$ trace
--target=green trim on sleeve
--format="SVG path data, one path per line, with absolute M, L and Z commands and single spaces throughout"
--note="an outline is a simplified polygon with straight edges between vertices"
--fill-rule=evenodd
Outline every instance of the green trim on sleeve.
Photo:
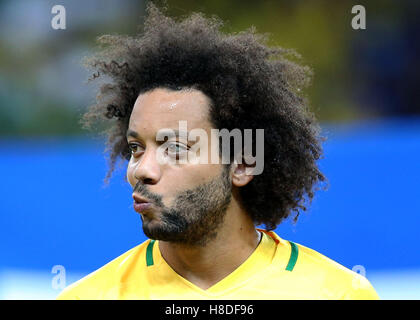
M 152 266 L 154 264 L 153 257 L 153 248 L 155 241 L 156 240 L 151 240 L 148 245 L 147 247 L 146 254 L 146 262 L 147 266 Z
M 291 247 L 291 253 L 288 264 L 287 265 L 286 270 L 288 271 L 292 271 L 295 265 L 298 258 L 298 249 L 297 245 L 293 242 L 291 241 L 287 241 L 290 243 Z

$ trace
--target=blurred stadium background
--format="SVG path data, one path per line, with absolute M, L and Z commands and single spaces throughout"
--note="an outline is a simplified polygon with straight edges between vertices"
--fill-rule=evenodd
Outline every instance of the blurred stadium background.
M 303 56 L 303 61 L 315 70 L 314 83 L 308 92 L 313 111 L 321 122 L 326 141 L 324 159 L 319 163 L 329 180 L 330 189 L 318 193 L 309 212 L 301 214 L 297 225 L 287 221 L 276 229 L 280 236 L 315 249 L 351 269 L 366 274 L 382 299 L 420 299 L 420 190 L 419 186 L 420 176 L 419 35 L 418 20 L 420 6 L 418 1 L 271 1 L 217 0 L 193 1 L 169 0 L 169 13 L 178 17 L 194 10 L 217 15 L 226 21 L 226 31 L 238 31 L 254 25 L 258 31 L 271 33 L 271 43 L 295 49 Z M 0 1 L 0 173 L 1 177 L 0 226 L 0 299 L 52 299 L 61 291 L 53 283 L 53 267 L 59 265 L 65 268 L 67 285 L 100 267 L 145 239 L 141 229 L 141 219 L 132 208 L 130 187 L 124 183 L 124 165 L 120 167 L 107 188 L 103 184 L 107 164 L 101 139 L 82 131 L 77 119 L 95 99 L 95 84 L 84 84 L 89 75 L 80 64 L 81 58 L 93 52 L 96 36 L 109 33 L 135 34 L 141 24 L 145 6 L 143 1 L 113 0 L 59 1 L 31 0 Z M 351 28 L 351 7 L 357 4 L 365 5 L 367 15 L 367 29 L 358 31 Z M 66 30 L 52 30 L 51 25 L 51 9 L 56 3 L 66 7 Z

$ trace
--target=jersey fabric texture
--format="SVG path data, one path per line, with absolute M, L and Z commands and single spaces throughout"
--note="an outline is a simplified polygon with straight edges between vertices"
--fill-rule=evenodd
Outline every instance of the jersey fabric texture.
M 290 299 L 379 299 L 378 295 L 367 279 L 319 253 L 302 245 L 280 238 L 275 232 L 258 229 L 263 233 L 260 243 L 251 255 L 236 269 L 229 275 L 206 290 L 200 288 L 178 274 L 168 265 L 161 255 L 158 242 L 150 239 L 131 249 L 102 267 L 64 289 L 56 299 L 81 299 L 85 300 L 102 299 L 139 299 L 143 300 L 156 299 L 174 300 L 221 299 L 227 300 L 246 299 L 259 300 Z

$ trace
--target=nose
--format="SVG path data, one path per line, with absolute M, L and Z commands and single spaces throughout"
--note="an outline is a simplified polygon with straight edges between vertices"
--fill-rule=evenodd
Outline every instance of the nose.
M 156 152 L 150 149 L 143 154 L 141 158 L 138 162 L 135 168 L 134 172 L 134 176 L 136 180 L 140 181 L 144 184 L 156 184 L 160 180 L 161 176 L 161 169 L 159 164 L 156 158 Z

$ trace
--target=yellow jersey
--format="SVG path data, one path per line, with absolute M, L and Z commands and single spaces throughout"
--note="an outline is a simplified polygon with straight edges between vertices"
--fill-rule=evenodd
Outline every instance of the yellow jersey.
M 226 277 L 206 290 L 195 285 L 175 272 L 162 257 L 159 249 L 158 240 L 148 240 L 121 255 L 102 267 L 64 289 L 56 299 L 139 299 L 143 300 L 156 299 L 174 300 L 181 299 L 187 300 L 210 299 L 234 300 L 241 299 L 253 300 L 292 299 L 379 299 L 378 295 L 367 279 L 319 253 L 302 245 L 280 238 L 275 232 L 259 229 L 262 233 L 262 238 L 259 244 L 252 254 L 236 269 Z

